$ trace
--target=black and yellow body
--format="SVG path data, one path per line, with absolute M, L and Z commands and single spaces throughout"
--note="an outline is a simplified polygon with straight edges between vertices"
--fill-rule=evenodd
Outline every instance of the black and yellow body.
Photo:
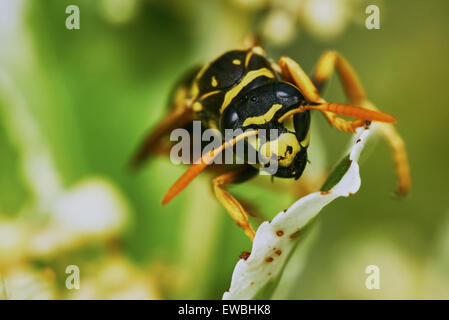
M 237 199 L 224 189 L 226 185 L 243 182 L 251 178 L 266 164 L 245 162 L 241 164 L 212 164 L 215 156 L 230 147 L 235 148 L 237 141 L 243 141 L 265 157 L 277 161 L 276 171 L 271 173 L 275 177 L 299 179 L 307 165 L 307 150 L 310 139 L 310 110 L 317 110 L 323 113 L 331 125 L 342 131 L 355 132 L 356 128 L 366 125 L 369 121 L 394 122 L 394 118 L 375 109 L 368 101 L 360 81 L 349 63 L 340 55 L 332 50 L 324 53 L 318 62 L 314 76 L 310 79 L 296 62 L 287 57 L 281 57 L 277 64 L 266 57 L 263 48 L 254 46 L 248 49 L 227 51 L 210 63 L 192 70 L 178 83 L 171 96 L 170 109 L 165 117 L 156 128 L 152 130 L 140 147 L 132 162 L 133 167 L 139 167 L 152 154 L 160 154 L 169 155 L 171 146 L 164 141 L 174 129 L 185 128 L 191 131 L 195 120 L 200 120 L 202 129 L 214 129 L 222 132 L 222 137 L 226 137 L 226 130 L 245 132 L 230 140 L 224 139 L 221 146 L 202 155 L 200 161 L 192 164 L 189 168 L 167 192 L 162 202 L 166 204 L 178 194 L 202 171 L 207 168 L 216 175 L 211 183 L 216 197 L 249 238 L 253 239 L 255 232 L 248 220 L 248 213 Z M 405 149 L 398 148 L 400 138 L 390 123 L 387 138 L 393 147 L 400 180 L 400 191 L 406 192 L 410 184 L 407 159 Z M 351 105 L 328 103 L 320 96 L 320 92 L 332 74 L 334 69 L 338 70 L 338 75 Z M 263 129 L 266 133 L 275 128 L 276 135 L 266 134 L 265 139 L 258 139 Z M 357 118 L 352 122 L 341 118 L 337 114 Z M 249 137 L 256 138 L 255 143 L 250 141 Z
M 219 129 L 224 137 L 224 129 L 236 130 L 263 129 L 268 130 L 277 129 L 277 134 L 272 140 L 269 134 L 264 144 L 271 145 L 272 150 L 276 149 L 278 166 L 274 176 L 282 178 L 292 178 L 299 179 L 307 163 L 307 150 L 310 134 L 310 111 L 297 114 L 287 121 L 281 123 L 277 121 L 282 115 L 306 102 L 299 90 L 293 85 L 284 81 L 281 74 L 276 71 L 277 66 L 267 58 L 260 47 L 254 47 L 247 50 L 235 50 L 227 52 L 202 68 L 193 79 L 190 79 L 191 83 L 183 83 L 179 89 L 184 92 L 185 88 L 190 88 L 189 96 L 196 119 L 200 120 L 204 128 Z M 271 149 L 265 145 L 259 145 L 258 150 Z

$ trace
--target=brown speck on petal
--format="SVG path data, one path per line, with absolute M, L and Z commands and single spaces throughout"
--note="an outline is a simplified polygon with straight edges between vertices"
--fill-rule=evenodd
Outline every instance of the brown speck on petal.
M 273 258 L 271 257 L 269 257 L 264 260 L 267 262 L 272 262 L 273 260 Z
M 284 233 L 282 230 L 277 230 L 279 231 L 276 231 L 277 236 L 281 237 L 282 235 L 283 237 Z
M 275 251 L 276 254 L 280 256 L 282 253 L 282 251 L 278 249 L 278 250 Z
M 296 237 L 299 233 L 301 231 L 297 230 L 299 231 L 292 233 L 289 237 L 292 239 Z
M 320 194 L 323 195 L 327 195 L 331 193 L 331 191 L 329 190 L 327 191 L 321 191 Z
M 361 142 L 361 139 L 359 139 L 355 142 L 357 143 Z
M 254 282 L 251 282 L 250 285 L 254 285 Z
M 240 254 L 239 258 L 245 260 L 247 260 L 249 258 L 250 254 L 250 252 L 244 251 Z

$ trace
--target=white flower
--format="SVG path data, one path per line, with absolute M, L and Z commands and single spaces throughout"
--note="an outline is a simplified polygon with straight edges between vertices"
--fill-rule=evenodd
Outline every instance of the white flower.
M 298 243 L 297 238 L 303 229 L 321 210 L 325 206 L 339 197 L 347 197 L 358 191 L 361 183 L 359 172 L 358 159 L 367 139 L 375 129 L 375 124 L 369 129 L 359 128 L 355 137 L 349 154 L 331 175 L 337 183 L 332 186 L 330 190 L 312 193 L 298 200 L 287 210 L 276 215 L 271 222 L 265 222 L 260 225 L 256 233 L 251 254 L 248 258 L 239 260 L 234 270 L 229 291 L 224 294 L 223 299 L 265 299 L 270 297 L 274 291 L 291 254 Z

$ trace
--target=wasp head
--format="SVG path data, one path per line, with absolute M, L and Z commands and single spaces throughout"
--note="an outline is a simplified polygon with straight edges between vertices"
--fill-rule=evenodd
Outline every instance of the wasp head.
M 299 179 L 307 163 L 307 149 L 309 141 L 310 117 L 309 111 L 297 114 L 282 122 L 278 121 L 281 116 L 305 102 L 304 98 L 298 89 L 292 85 L 284 82 L 274 82 L 258 87 L 236 97 L 226 108 L 221 117 L 221 130 L 225 137 L 247 130 L 257 130 L 258 134 L 255 138 L 248 141 L 248 145 L 257 151 L 259 161 L 254 165 L 260 168 L 271 167 L 275 163 L 275 171 L 269 172 L 278 177 Z

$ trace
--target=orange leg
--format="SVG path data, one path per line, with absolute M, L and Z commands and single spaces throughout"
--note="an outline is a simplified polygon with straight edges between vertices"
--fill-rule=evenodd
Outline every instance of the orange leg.
M 397 131 L 393 125 L 383 124 L 379 128 L 380 132 L 387 141 L 392 151 L 395 164 L 396 170 L 398 177 L 398 184 L 396 194 L 400 196 L 405 196 L 409 191 L 411 187 L 411 181 L 410 170 L 407 153 L 404 141 Z
M 313 79 L 314 84 L 321 90 L 331 76 L 334 70 L 336 70 L 345 92 L 351 105 L 357 106 L 371 110 L 378 110 L 367 98 L 365 91 L 358 76 L 347 60 L 340 54 L 334 51 L 327 51 L 319 59 Z M 398 181 L 397 194 L 402 195 L 406 195 L 411 186 L 411 180 L 408 159 L 404 141 L 397 131 L 393 124 L 385 123 L 379 123 L 378 126 L 380 132 L 389 144 L 392 150 L 399 182 Z M 341 121 L 335 119 L 335 114 L 328 113 L 324 113 L 327 118 L 330 122 L 335 121 Z
M 313 78 L 313 82 L 321 91 L 332 75 L 334 70 L 336 70 L 346 95 L 352 105 L 363 107 L 361 103 L 367 99 L 365 91 L 357 75 L 345 58 L 335 51 L 326 51 L 320 58 L 317 64 L 315 74 Z M 324 112 L 324 114 L 330 123 L 335 123 L 337 127 L 339 127 L 346 131 L 346 126 L 350 128 L 354 126 L 343 119 L 339 118 L 334 114 L 329 112 Z
M 290 116 L 298 112 L 302 112 L 308 109 L 317 109 L 323 112 L 330 124 L 341 130 L 348 132 L 354 132 L 357 127 L 363 126 L 366 122 L 365 120 L 377 120 L 373 117 L 378 117 L 377 121 L 390 122 L 394 122 L 394 118 L 385 114 L 380 113 L 374 105 L 367 99 L 365 91 L 356 73 L 346 59 L 338 53 L 334 51 L 327 51 L 320 58 L 317 65 L 313 81 L 309 78 L 298 64 L 288 57 L 281 57 L 278 62 L 285 80 L 294 83 L 299 89 L 307 100 L 316 105 L 304 106 L 296 110 L 292 110 Z M 380 132 L 388 142 L 393 152 L 399 182 L 398 186 L 397 193 L 404 196 L 410 188 L 411 182 L 408 160 L 404 142 L 394 127 L 391 123 L 379 123 L 378 126 Z M 343 105 L 326 103 L 324 99 L 320 96 L 320 92 L 333 73 L 336 70 L 345 92 L 350 102 L 353 107 Z M 337 116 L 337 114 L 347 115 L 356 117 L 357 119 L 353 121 L 348 121 Z
M 307 75 L 295 61 L 288 57 L 280 57 L 278 64 L 281 69 L 283 76 L 286 81 L 294 83 L 308 101 L 314 104 L 320 105 L 321 110 L 328 120 L 330 124 L 340 130 L 348 132 L 355 132 L 355 129 L 362 126 L 366 123 L 366 120 L 370 120 L 370 115 L 364 115 L 362 110 L 350 106 L 335 104 L 329 104 L 321 97 L 317 88 Z M 337 116 L 335 110 L 347 111 L 348 115 L 361 115 L 365 117 L 363 118 L 352 121 L 348 121 Z M 327 61 L 325 61 L 324 66 L 327 66 Z M 307 107 L 312 108 L 312 105 Z
M 284 57 L 279 58 L 278 64 L 280 68 L 284 78 L 286 81 L 295 84 L 307 100 L 313 103 L 323 103 L 326 101 L 320 97 L 318 90 L 310 79 L 300 66 L 295 61 L 288 57 Z
M 255 232 L 248 220 L 249 215 L 237 199 L 223 188 L 227 185 L 242 182 L 247 180 L 257 174 L 257 170 L 249 166 L 245 166 L 235 170 L 231 171 L 214 178 L 212 182 L 213 189 L 217 198 L 237 224 L 244 229 L 246 235 L 252 240 L 254 240 Z

